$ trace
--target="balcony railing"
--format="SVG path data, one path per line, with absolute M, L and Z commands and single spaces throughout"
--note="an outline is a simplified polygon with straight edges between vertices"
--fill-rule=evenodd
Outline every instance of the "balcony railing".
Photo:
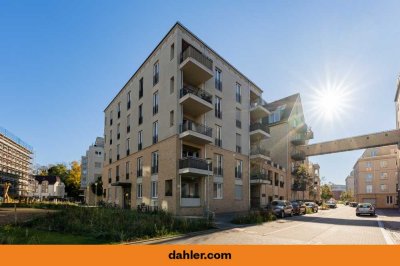
M 180 98 L 188 94 L 191 94 L 196 96 L 212 104 L 212 95 L 206 91 L 202 89 L 196 87 L 190 86 L 184 86 L 180 91 Z
M 181 54 L 180 62 L 182 63 L 185 60 L 190 57 L 193 58 L 200 63 L 212 71 L 212 64 L 213 64 L 212 60 L 207 57 L 197 50 L 191 46 L 188 46 Z
M 250 175 L 250 179 L 253 180 L 258 180 L 258 179 L 262 180 L 266 180 L 271 182 L 273 181 L 269 178 L 268 177 L 266 173 L 258 172 L 251 172 Z
M 261 130 L 269 134 L 270 134 L 270 128 L 267 126 L 261 123 L 252 123 L 250 126 L 250 132 L 253 131 L 257 130 Z
M 267 157 L 270 157 L 270 151 L 267 150 L 259 147 L 255 148 L 252 148 L 250 151 L 250 155 L 252 156 L 259 155 L 263 155 Z
M 212 169 L 211 166 L 208 165 L 206 160 L 198 158 L 192 157 L 187 157 L 179 160 L 179 169 L 189 168 L 193 168 L 203 170 L 207 170 L 207 171 Z
M 182 133 L 189 130 L 205 135 L 209 137 L 212 137 L 212 128 L 206 126 L 195 122 L 193 121 L 188 120 L 181 124 L 180 125 L 180 133 Z
M 261 98 L 257 98 L 256 100 L 251 102 L 250 104 L 250 108 L 254 108 L 258 106 L 263 106 L 264 108 L 267 104 L 267 102 L 266 102 Z

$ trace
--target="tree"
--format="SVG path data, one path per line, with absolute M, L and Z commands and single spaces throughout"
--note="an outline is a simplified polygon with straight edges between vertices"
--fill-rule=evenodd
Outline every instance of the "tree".
M 343 201 L 351 201 L 353 198 L 351 191 L 343 191 L 340 196 L 340 200 Z
M 52 176 L 59 176 L 64 183 L 66 183 L 66 181 L 68 174 L 68 170 L 66 165 L 60 163 L 49 167 L 47 171 L 47 175 Z
M 94 193 L 98 196 L 102 196 L 103 192 L 103 188 L 102 177 L 100 177 L 102 176 L 98 177 L 96 182 L 91 184 L 91 188 L 93 194 Z M 97 192 L 96 189 L 96 184 L 94 183 L 97 183 Z
M 322 187 L 321 185 L 321 198 L 325 200 L 325 201 L 330 199 L 333 196 L 330 186 L 326 184 L 325 183 Z
M 304 198 L 304 192 L 306 189 L 310 184 L 311 175 L 310 174 L 307 168 L 303 163 L 296 168 L 295 175 L 294 183 L 293 185 L 297 187 L 297 190 L 302 191 L 303 191 L 303 200 Z
M 67 175 L 65 181 L 65 185 L 66 191 L 68 196 L 76 199 L 79 197 L 79 193 L 81 174 L 81 167 L 79 163 L 80 162 L 74 161 L 70 164 L 70 168 L 67 172 Z

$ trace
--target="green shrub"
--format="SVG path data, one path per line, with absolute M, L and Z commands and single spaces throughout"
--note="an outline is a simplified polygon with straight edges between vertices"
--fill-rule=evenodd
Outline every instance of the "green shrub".
M 243 215 L 238 215 L 232 219 L 234 220 L 230 221 L 235 224 L 260 224 L 266 222 L 275 220 L 276 218 L 271 212 L 259 211 L 253 211 Z
M 306 214 L 313 214 L 314 213 L 312 209 L 310 208 L 306 208 Z

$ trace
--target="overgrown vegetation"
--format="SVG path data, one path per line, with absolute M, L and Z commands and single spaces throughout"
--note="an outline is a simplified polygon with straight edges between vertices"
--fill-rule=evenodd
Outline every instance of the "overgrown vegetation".
M 276 220 L 276 217 L 271 212 L 261 211 L 252 211 L 247 214 L 239 215 L 235 216 L 231 222 L 234 224 L 259 224 L 270 221 Z
M 75 203 L 65 202 L 60 203 L 48 202 L 40 202 L 26 203 L 20 202 L 22 203 L 1 203 L 0 206 L 2 208 L 15 208 L 13 207 L 22 208 L 29 208 L 48 209 L 53 209 L 58 210 L 76 207 L 79 205 Z
M 49 213 L 45 216 L 33 220 L 24 224 L 14 227 L 6 226 L 0 227 L 0 242 L 22 243 L 31 244 L 34 238 L 35 243 L 41 243 L 45 244 L 52 243 L 57 244 L 60 235 L 78 238 L 70 240 L 77 244 L 89 243 L 94 240 L 100 243 L 106 243 L 131 241 L 151 238 L 203 230 L 208 229 L 212 227 L 212 223 L 204 219 L 195 219 L 177 218 L 166 212 L 141 213 L 131 210 L 127 210 L 115 208 L 93 208 L 67 207 L 56 213 Z M 53 238 L 47 233 L 57 233 Z M 64 243 L 63 237 L 60 237 L 60 244 Z M 29 234 L 24 237 L 24 232 L 34 232 Z M 46 236 L 48 239 L 41 239 Z

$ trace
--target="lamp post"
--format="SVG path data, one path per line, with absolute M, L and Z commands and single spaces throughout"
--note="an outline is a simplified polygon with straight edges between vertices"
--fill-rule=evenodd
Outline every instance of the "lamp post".
M 97 188 L 98 182 L 95 182 L 95 206 L 97 206 Z
M 207 168 L 208 172 L 207 172 L 206 191 L 206 196 L 207 208 L 206 210 L 207 220 L 209 220 L 210 212 L 210 207 L 209 192 L 210 176 L 209 172 L 211 171 L 210 168 L 210 167 L 212 160 L 211 158 L 206 158 Z

